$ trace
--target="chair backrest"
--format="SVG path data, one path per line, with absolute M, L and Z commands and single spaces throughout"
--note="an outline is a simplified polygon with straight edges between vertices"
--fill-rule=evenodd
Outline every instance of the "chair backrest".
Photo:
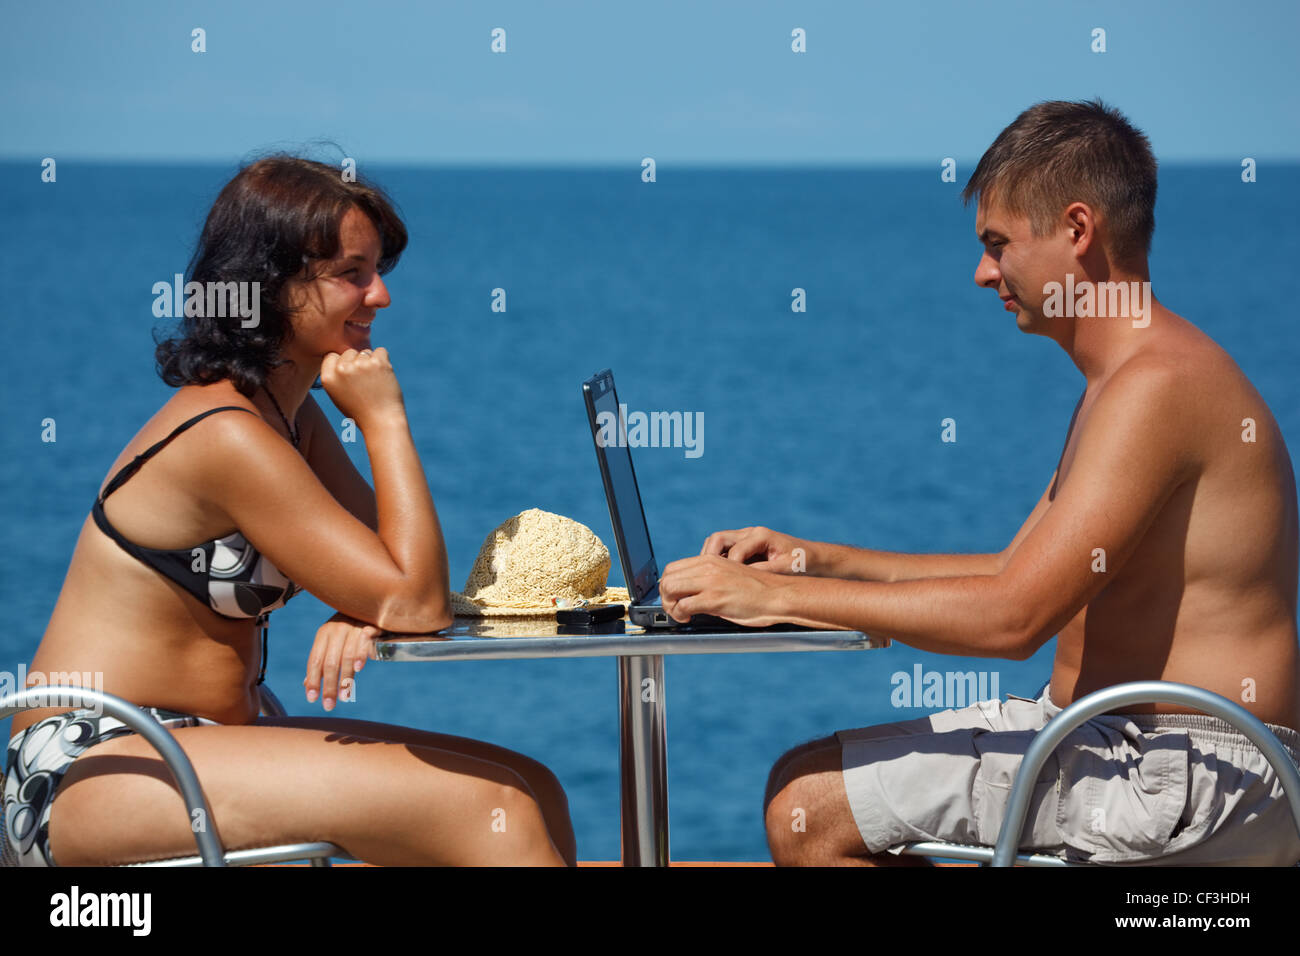
M 1295 826 L 1300 832 L 1300 764 L 1267 725 L 1240 705 L 1218 694 L 1196 686 L 1160 680 L 1139 680 L 1102 688 L 1076 700 L 1063 709 L 1035 734 L 1016 772 L 991 863 L 993 867 L 1012 867 L 1023 831 L 1034 783 L 1048 758 L 1072 731 L 1092 718 L 1133 704 L 1164 703 L 1178 704 L 1220 719 L 1248 738 L 1262 753 L 1276 774 L 1290 808 Z

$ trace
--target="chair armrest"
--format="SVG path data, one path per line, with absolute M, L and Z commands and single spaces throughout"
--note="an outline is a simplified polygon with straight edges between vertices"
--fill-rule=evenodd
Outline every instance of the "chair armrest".
M 20 711 L 68 704 L 73 707 L 92 706 L 121 721 L 144 738 L 157 750 L 175 779 L 186 804 L 199 852 L 205 866 L 225 866 L 224 853 L 211 825 L 212 815 L 191 762 L 172 734 L 149 713 L 121 698 L 95 689 L 70 686 L 44 686 L 25 689 L 0 698 L 0 721 Z M 203 821 L 203 826 L 195 829 L 192 823 L 196 818 Z
M 1019 767 L 1009 797 L 1008 805 L 991 864 L 996 867 L 1011 867 L 1022 834 L 1034 783 L 1044 763 L 1069 733 L 1090 719 L 1117 708 L 1140 703 L 1173 703 L 1198 709 L 1226 721 L 1247 736 L 1261 751 L 1278 775 L 1291 808 L 1298 832 L 1300 828 L 1300 772 L 1287 751 L 1264 723 L 1239 705 L 1213 692 L 1186 684 L 1154 680 L 1129 682 L 1093 692 L 1066 707 L 1035 735 Z

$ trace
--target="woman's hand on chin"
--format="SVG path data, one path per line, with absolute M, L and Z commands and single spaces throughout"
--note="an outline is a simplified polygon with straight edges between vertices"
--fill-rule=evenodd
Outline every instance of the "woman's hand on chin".
M 364 435 L 370 422 L 393 418 L 404 421 L 405 409 L 400 387 L 386 349 L 382 347 L 360 352 L 350 349 L 342 353 L 328 353 L 323 356 L 320 373 L 323 388 L 342 413 L 357 422 Z

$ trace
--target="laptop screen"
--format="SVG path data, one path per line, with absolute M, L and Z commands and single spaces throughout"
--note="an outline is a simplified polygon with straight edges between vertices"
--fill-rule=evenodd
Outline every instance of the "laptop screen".
M 627 586 L 634 601 L 640 603 L 658 582 L 658 575 L 626 436 L 625 412 L 619 405 L 611 373 L 606 371 L 587 382 L 585 388 L 597 454 L 603 465 L 602 470 L 610 512 Z

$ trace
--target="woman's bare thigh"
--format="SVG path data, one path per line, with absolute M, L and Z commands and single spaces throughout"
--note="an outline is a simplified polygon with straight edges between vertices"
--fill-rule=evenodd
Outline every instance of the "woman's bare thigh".
M 332 732 L 342 737 L 349 735 L 440 749 L 466 755 L 505 766 L 520 776 L 528 786 L 539 803 L 553 842 L 568 864 L 576 863 L 576 845 L 566 795 L 560 782 L 546 765 L 523 754 L 480 740 L 378 722 L 330 716 L 294 716 L 272 717 L 263 716 L 256 720 L 260 726 L 301 727 Z
M 333 732 L 341 740 L 350 735 L 373 739 L 437 748 L 474 757 L 506 766 L 522 776 L 531 786 L 536 783 L 544 786 L 555 779 L 549 768 L 540 762 L 523 754 L 480 740 L 379 722 L 332 716 L 306 716 L 291 715 L 280 717 L 261 716 L 256 719 L 256 726 L 294 727 Z
M 464 753 L 317 727 L 252 725 L 178 728 L 171 731 L 192 762 L 212 810 L 212 825 L 226 850 L 323 840 L 335 843 L 360 860 L 384 865 L 561 863 L 533 794 L 521 776 L 504 765 Z M 97 744 L 74 761 L 62 781 L 50 813 L 50 849 L 55 862 L 65 865 L 113 864 L 194 854 L 196 844 L 184 803 L 166 765 L 146 740 L 132 733 Z

